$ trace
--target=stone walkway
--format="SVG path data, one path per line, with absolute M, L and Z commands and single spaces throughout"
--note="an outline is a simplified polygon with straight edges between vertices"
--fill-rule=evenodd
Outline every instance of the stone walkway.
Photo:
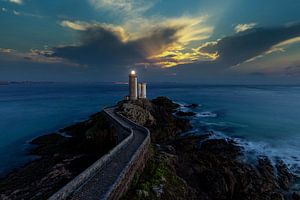
M 103 110 L 115 119 L 124 124 L 123 125 L 133 129 L 133 139 L 118 155 L 114 156 L 112 160 L 105 166 L 97 171 L 93 177 L 92 177 L 79 188 L 75 191 L 69 199 L 76 200 L 99 200 L 105 199 L 105 194 L 116 181 L 122 171 L 129 163 L 134 154 L 138 149 L 145 139 L 147 135 L 146 133 L 138 129 L 132 124 L 122 119 L 119 115 L 115 114 L 113 108 Z

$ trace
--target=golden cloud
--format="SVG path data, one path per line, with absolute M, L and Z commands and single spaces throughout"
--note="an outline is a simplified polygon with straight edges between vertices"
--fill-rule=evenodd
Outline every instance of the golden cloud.
M 147 19 L 143 18 L 135 20 L 132 20 L 121 26 L 103 23 L 91 23 L 79 21 L 71 21 L 65 20 L 60 23 L 61 26 L 70 28 L 77 31 L 86 31 L 92 28 L 102 28 L 115 34 L 124 44 L 137 42 L 141 44 L 142 51 L 146 53 L 147 60 L 149 60 L 148 64 L 161 67 L 173 67 L 177 65 L 191 63 L 202 60 L 214 60 L 218 57 L 217 53 L 207 53 L 201 51 L 202 46 L 193 48 L 190 44 L 196 41 L 200 42 L 209 38 L 213 32 L 213 27 L 205 25 L 208 16 L 193 17 L 187 16 L 183 16 L 178 18 L 157 19 Z M 175 31 L 168 37 L 160 34 L 166 34 L 160 31 L 163 30 Z M 143 21 L 137 31 L 135 24 L 141 20 Z M 160 40 L 166 40 L 158 43 L 156 42 L 152 43 L 151 41 L 157 41 Z

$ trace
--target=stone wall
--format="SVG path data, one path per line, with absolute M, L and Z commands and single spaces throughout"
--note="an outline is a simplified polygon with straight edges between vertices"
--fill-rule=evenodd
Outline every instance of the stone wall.
M 121 115 L 125 122 L 126 121 L 134 126 L 134 128 L 146 133 L 146 137 L 144 141 L 133 156 L 129 164 L 125 167 L 123 171 L 120 175 L 118 179 L 115 183 L 107 193 L 105 199 L 114 200 L 116 200 L 123 196 L 129 188 L 136 172 L 141 171 L 142 171 L 145 166 L 146 163 L 149 156 L 149 151 L 151 142 L 150 138 L 150 134 L 149 130 L 137 124 Z
M 128 126 L 112 116 L 104 109 L 104 111 L 111 120 L 117 130 L 118 145 L 88 168 L 76 177 L 70 182 L 65 186 L 49 198 L 49 200 L 65 200 L 76 190 L 91 177 L 99 170 L 113 159 L 114 156 L 117 156 L 120 151 L 126 151 L 126 148 L 131 142 L 134 138 L 133 130 Z M 104 199 L 119 199 L 128 189 L 136 171 L 143 169 L 146 162 L 150 144 L 150 134 L 149 130 L 136 124 L 123 116 L 120 115 L 123 120 L 135 128 L 145 133 L 145 139 L 134 154 L 131 159 L 131 160 L 127 166 L 125 166 L 122 172 L 119 176 L 117 180 L 112 185 L 106 193 Z

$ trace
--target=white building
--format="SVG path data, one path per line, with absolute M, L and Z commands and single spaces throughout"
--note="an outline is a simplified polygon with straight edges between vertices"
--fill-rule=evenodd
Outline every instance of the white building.
M 129 75 L 129 100 L 137 100 L 138 98 L 141 99 L 146 99 L 146 83 L 138 83 L 137 80 L 137 75 L 135 71 L 133 70 L 132 70 Z
M 137 85 L 137 75 L 135 71 L 131 71 L 129 75 L 129 99 L 132 100 L 137 100 L 138 96 Z

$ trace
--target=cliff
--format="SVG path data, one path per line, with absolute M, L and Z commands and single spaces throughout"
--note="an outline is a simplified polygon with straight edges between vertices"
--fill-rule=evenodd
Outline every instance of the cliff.
M 208 139 L 215 133 L 211 132 L 204 135 L 197 136 L 197 134 L 185 136 L 179 136 L 182 132 L 188 130 L 191 126 L 186 116 L 192 116 L 192 112 L 185 113 L 183 112 L 177 113 L 178 105 L 167 98 L 160 97 L 151 101 L 139 101 L 130 103 L 130 110 L 125 102 L 119 104 L 120 112 L 129 118 L 145 126 L 151 130 L 151 135 L 153 143 L 152 148 L 152 155 L 147 164 L 143 173 L 136 176 L 130 190 L 123 198 L 127 200 L 138 199 L 186 199 L 217 200 L 234 199 L 239 200 L 243 199 L 256 200 L 268 200 L 299 199 L 299 191 L 292 188 L 295 178 L 289 171 L 286 165 L 283 161 L 277 160 L 274 166 L 267 157 L 257 157 L 257 163 L 248 163 L 243 161 L 244 156 L 243 149 L 233 141 L 222 139 Z M 194 104 L 187 107 L 195 108 L 198 105 Z M 176 116 L 185 116 L 184 119 Z

